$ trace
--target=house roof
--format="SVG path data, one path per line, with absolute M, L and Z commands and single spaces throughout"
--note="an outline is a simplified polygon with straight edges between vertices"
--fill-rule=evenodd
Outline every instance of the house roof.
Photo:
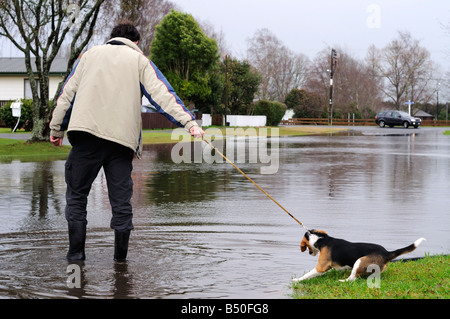
M 4 75 L 6 74 L 10 75 L 21 74 L 27 74 L 25 63 L 25 58 L 21 57 L 17 57 L 11 58 L 0 57 L 0 75 Z M 50 74 L 62 74 L 66 72 L 67 66 L 67 62 L 68 62 L 66 58 L 55 58 L 51 66 Z M 31 64 L 32 64 L 33 71 L 36 71 L 35 58 L 32 58 Z
M 416 109 L 413 112 L 414 116 L 419 117 L 434 117 L 434 116 L 422 110 Z

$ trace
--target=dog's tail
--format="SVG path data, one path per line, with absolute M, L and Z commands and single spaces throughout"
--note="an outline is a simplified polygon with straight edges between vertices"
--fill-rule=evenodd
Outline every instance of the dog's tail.
M 388 261 L 390 261 L 399 256 L 404 254 L 409 253 L 413 251 L 424 241 L 425 241 L 425 238 L 421 238 L 417 240 L 412 244 L 406 247 L 390 252 L 389 253 L 388 257 Z

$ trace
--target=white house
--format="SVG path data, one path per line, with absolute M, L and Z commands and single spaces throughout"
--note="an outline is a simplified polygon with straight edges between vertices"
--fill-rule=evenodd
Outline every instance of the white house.
M 25 58 L 8 58 L 0 57 L 0 106 L 9 101 L 23 98 L 28 99 L 32 98 L 31 93 L 31 89 L 25 65 Z M 64 80 L 63 75 L 65 73 L 67 66 L 67 59 L 60 58 L 56 58 L 52 64 L 49 75 L 49 97 L 52 98 L 56 92 L 57 89 L 60 82 Z M 35 72 L 35 62 L 33 57 L 31 63 Z

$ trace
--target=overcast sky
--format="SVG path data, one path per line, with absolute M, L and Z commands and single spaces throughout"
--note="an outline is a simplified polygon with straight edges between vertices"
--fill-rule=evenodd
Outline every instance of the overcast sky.
M 214 26 L 216 31 L 222 31 L 225 35 L 227 46 L 233 55 L 239 58 L 246 57 L 247 39 L 252 37 L 258 29 L 267 28 L 290 49 L 298 53 L 302 53 L 312 58 L 320 51 L 328 46 L 340 46 L 357 58 L 364 58 L 371 43 L 381 49 L 398 36 L 398 31 L 409 31 L 414 39 L 420 40 L 422 45 L 430 51 L 432 60 L 439 64 L 446 71 L 450 71 L 450 36 L 441 25 L 450 25 L 450 0 L 308 0 L 169 0 L 179 6 L 181 11 L 189 13 L 199 20 L 208 22 Z
M 247 40 L 252 37 L 258 29 L 267 28 L 287 47 L 297 53 L 302 53 L 313 59 L 318 52 L 328 47 L 341 47 L 356 58 L 364 58 L 370 45 L 374 44 L 378 48 L 382 48 L 398 36 L 398 31 L 407 31 L 425 47 L 430 51 L 432 60 L 439 65 L 443 75 L 447 72 L 447 78 L 441 85 L 442 92 L 446 91 L 450 99 L 450 18 L 450 0 L 169 0 L 178 6 L 180 10 L 192 14 L 197 20 L 207 22 L 213 26 L 217 32 L 222 31 L 225 36 L 226 44 L 232 55 L 238 58 L 246 58 Z M 0 56 L 12 56 L 16 55 L 10 43 L 0 39 Z

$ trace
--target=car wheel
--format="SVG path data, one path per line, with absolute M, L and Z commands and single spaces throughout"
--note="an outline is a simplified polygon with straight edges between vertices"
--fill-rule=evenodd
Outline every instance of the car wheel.
M 409 123 L 405 121 L 403 124 L 404 129 L 405 128 L 408 128 L 409 127 Z
M 379 126 L 382 128 L 386 127 L 385 126 L 385 122 L 382 120 L 380 121 L 379 122 Z

